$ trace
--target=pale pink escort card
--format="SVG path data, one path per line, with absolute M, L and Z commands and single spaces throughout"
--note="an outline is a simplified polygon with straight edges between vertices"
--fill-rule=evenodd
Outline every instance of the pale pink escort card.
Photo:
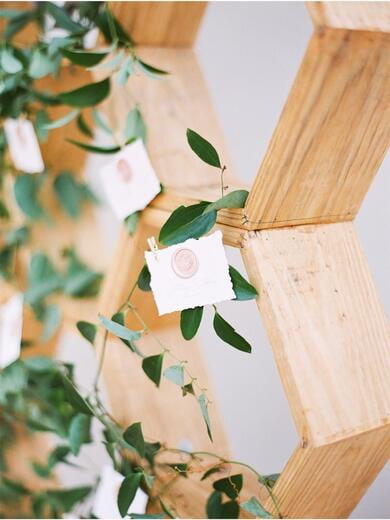
M 144 209 L 159 192 L 161 188 L 159 180 L 150 161 L 142 140 L 138 140 L 126 146 L 126 147 L 115 155 L 112 161 L 101 169 L 100 172 L 106 195 L 109 203 L 118 218 L 122 220 L 134 212 Z
M 21 293 L 17 293 L 7 301 L 7 302 L 0 306 L 0 369 L 3 369 L 18 359 L 20 355 L 22 334 L 23 310 L 23 296 Z
M 9 149 L 11 159 L 16 169 L 28 173 L 41 173 L 45 168 L 36 134 L 33 125 L 30 120 L 22 119 L 7 119 L 4 123 L 4 128 Z
M 222 234 L 219 230 L 210 235 L 197 239 L 189 239 L 182 243 L 152 252 L 146 251 L 145 257 L 151 276 L 151 286 L 156 304 L 160 315 L 168 313 L 233 299 L 235 295 L 229 273 L 229 268 L 222 240 Z
M 92 509 L 93 514 L 100 519 L 119 519 L 121 516 L 117 504 L 117 498 L 119 489 L 124 479 L 124 478 L 119 472 L 115 471 L 112 467 L 107 465 L 103 468 L 100 481 L 97 488 Z M 128 514 L 132 513 L 137 514 L 145 514 L 148 500 L 148 496 L 139 488 L 129 509 Z

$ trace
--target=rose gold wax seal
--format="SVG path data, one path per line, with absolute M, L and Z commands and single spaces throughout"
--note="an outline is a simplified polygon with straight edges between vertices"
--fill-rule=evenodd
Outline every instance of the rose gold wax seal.
M 193 251 L 187 248 L 181 248 L 176 251 L 173 255 L 171 260 L 172 268 L 176 275 L 182 278 L 190 278 L 195 275 L 198 270 L 198 261 L 197 257 Z
M 126 159 L 122 158 L 118 161 L 118 162 L 116 167 L 119 175 L 124 182 L 126 183 L 130 182 L 133 176 L 133 173 L 131 168 Z

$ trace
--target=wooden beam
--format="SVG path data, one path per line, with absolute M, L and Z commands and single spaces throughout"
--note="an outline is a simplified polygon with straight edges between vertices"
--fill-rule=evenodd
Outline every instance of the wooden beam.
M 252 233 L 244 245 L 243 256 L 251 281 L 260 291 L 258 305 L 264 321 L 299 434 L 306 445 L 319 446 L 340 440 L 390 423 L 390 388 L 388 384 L 390 369 L 390 327 L 377 294 L 365 259 L 351 222 L 318 226 L 305 226 Z
M 156 1 L 152 2 L 144 2 L 112 2 L 111 7 L 114 14 L 118 19 L 124 28 L 129 31 L 133 40 L 138 45 L 164 46 L 171 47 L 191 47 L 194 41 L 207 4 L 206 2 L 180 1 L 176 2 L 168 1 L 160 2 Z
M 334 443 L 315 448 L 311 447 L 298 447 L 293 454 L 278 480 L 274 489 L 278 500 L 283 518 L 348 518 L 369 487 L 390 457 L 390 427 L 384 427 Z M 272 512 L 273 504 L 269 501 L 265 506 Z
M 362 1 L 347 2 L 343 1 L 331 2 L 307 2 L 305 3 L 315 25 L 322 27 L 325 26 L 344 29 L 361 30 L 384 32 L 390 32 L 390 3 L 383 1 L 379 2 L 373 1 Z
M 245 212 L 250 229 L 254 229 L 351 220 L 356 214 L 390 143 L 389 106 L 389 75 L 388 58 L 390 50 L 390 34 L 340 30 L 326 28 L 316 32 L 313 36 L 250 194 Z

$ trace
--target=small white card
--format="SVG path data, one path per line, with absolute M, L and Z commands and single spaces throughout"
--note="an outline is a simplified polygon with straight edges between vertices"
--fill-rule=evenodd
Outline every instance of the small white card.
M 222 240 L 222 233 L 218 231 L 210 235 L 199 239 L 189 239 L 182 243 L 153 252 L 145 251 L 145 257 L 151 276 L 151 286 L 157 306 L 160 315 L 172 312 L 233 299 L 235 295 L 229 273 L 229 268 Z
M 3 369 L 18 359 L 20 355 L 22 334 L 23 310 L 23 296 L 21 293 L 17 293 L 4 304 L 0 306 L 0 369 Z
M 15 168 L 27 173 L 35 173 L 42 172 L 45 168 L 36 134 L 31 121 L 23 119 L 7 119 L 4 123 L 4 128 L 9 148 L 10 155 Z
M 124 478 L 121 474 L 117 472 L 110 466 L 105 466 L 102 471 L 101 478 L 96 491 L 92 511 L 95 516 L 101 519 L 120 519 L 121 516 L 117 506 L 117 500 L 118 492 Z M 129 509 L 128 513 L 145 514 L 148 501 L 148 496 L 139 488 Z
M 107 165 L 102 168 L 100 172 L 108 200 L 118 218 L 122 220 L 134 212 L 144 209 L 160 191 L 160 183 L 153 168 L 141 139 L 129 145 L 115 155 L 113 160 Z

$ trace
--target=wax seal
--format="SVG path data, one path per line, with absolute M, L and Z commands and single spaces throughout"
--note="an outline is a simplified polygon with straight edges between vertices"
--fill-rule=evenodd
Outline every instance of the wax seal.
M 122 158 L 121 158 L 118 162 L 116 167 L 119 175 L 123 182 L 128 183 L 130 182 L 133 176 L 133 173 L 131 168 L 126 159 Z
M 190 278 L 194 276 L 198 270 L 198 260 L 196 254 L 191 250 L 187 248 L 181 248 L 176 251 L 173 255 L 171 260 L 172 268 L 176 275 L 182 278 Z

